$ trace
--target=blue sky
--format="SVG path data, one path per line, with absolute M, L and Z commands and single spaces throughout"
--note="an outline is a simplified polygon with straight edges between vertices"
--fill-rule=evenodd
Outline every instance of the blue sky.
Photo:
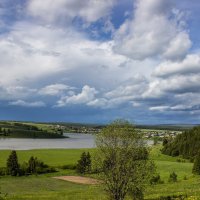
M 200 14 L 200 3 L 195 0 L 122 0 L 44 0 L 0 0 L 0 120 L 52 121 L 96 123 L 106 123 L 118 118 L 123 118 L 139 124 L 199 123 L 200 119 Z

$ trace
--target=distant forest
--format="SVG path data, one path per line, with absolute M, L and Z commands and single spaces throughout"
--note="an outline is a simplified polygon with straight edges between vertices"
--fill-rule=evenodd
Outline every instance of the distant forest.
M 198 127 L 195 127 L 190 130 L 188 130 L 179 135 L 174 139 L 173 140 L 167 139 L 164 140 L 163 144 L 164 146 L 162 150 L 163 153 L 169 155 L 173 156 L 177 156 L 181 155 L 183 158 L 194 159 L 200 150 L 200 126 L 196 126 Z

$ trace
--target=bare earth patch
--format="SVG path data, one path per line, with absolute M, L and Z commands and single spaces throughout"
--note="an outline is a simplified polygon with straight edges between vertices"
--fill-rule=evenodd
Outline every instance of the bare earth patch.
M 87 177 L 75 176 L 61 176 L 57 177 L 52 177 L 56 179 L 68 181 L 76 183 L 85 184 L 91 185 L 95 185 L 100 183 L 101 182 L 97 180 L 92 178 Z

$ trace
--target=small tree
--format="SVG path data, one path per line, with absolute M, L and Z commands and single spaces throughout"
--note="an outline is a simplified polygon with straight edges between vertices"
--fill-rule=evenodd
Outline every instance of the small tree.
M 31 156 L 28 162 L 28 171 L 30 174 L 34 174 L 38 171 L 36 169 L 37 167 L 37 161 L 38 163 L 37 158 L 35 158 L 32 156 Z
M 104 183 L 104 188 L 107 193 L 110 200 L 124 200 L 126 196 L 129 192 L 133 199 L 143 199 L 144 184 L 148 182 L 150 176 L 154 171 L 154 165 L 150 162 L 147 149 L 141 135 L 136 130 L 133 125 L 126 121 L 119 120 L 112 123 L 102 130 L 97 136 L 96 142 L 97 148 L 97 152 L 95 156 L 95 159 L 100 176 Z
M 164 146 L 168 144 L 168 139 L 165 137 L 163 140 L 163 144 L 162 142 L 163 146 Z
M 192 171 L 194 174 L 200 175 L 200 152 L 199 152 L 196 157 L 194 163 Z
M 91 156 L 89 152 L 86 154 L 86 172 L 89 172 L 87 173 L 91 172 Z
M 169 180 L 167 181 L 172 182 L 177 182 L 177 174 L 174 172 L 172 172 L 169 177 Z
M 10 174 L 12 176 L 17 176 L 19 173 L 19 165 L 16 151 L 12 151 L 7 160 L 7 168 L 8 174 Z
M 91 157 L 89 151 L 88 153 L 84 152 L 81 154 L 80 161 L 79 159 L 76 167 L 77 171 L 77 172 L 82 174 L 89 173 L 91 170 Z
M 158 137 L 154 137 L 153 140 L 153 145 L 157 145 L 159 141 L 159 138 Z

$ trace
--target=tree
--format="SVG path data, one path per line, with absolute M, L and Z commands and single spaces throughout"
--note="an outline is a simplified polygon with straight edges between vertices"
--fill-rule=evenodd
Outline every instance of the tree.
M 91 172 L 91 156 L 89 152 L 87 152 L 86 157 L 86 172 L 89 172 L 87 173 Z
M 77 171 L 77 172 L 82 174 L 89 173 L 91 170 L 91 157 L 89 151 L 88 153 L 84 152 L 81 154 L 80 161 L 79 159 L 76 167 Z
M 194 163 L 192 171 L 195 175 L 196 174 L 200 175 L 200 150 L 196 157 Z
M 112 123 L 102 130 L 97 136 L 96 140 L 97 152 L 95 156 L 96 163 L 100 176 L 104 183 L 105 190 L 108 195 L 110 200 L 123 200 L 129 193 L 132 197 L 132 199 L 143 199 L 144 184 L 149 180 L 150 176 L 154 171 L 154 165 L 149 159 L 149 154 L 145 144 L 142 138 L 142 135 L 137 132 L 133 125 L 126 121 L 121 120 L 117 120 Z
M 169 177 L 169 180 L 167 181 L 172 182 L 177 182 L 177 174 L 174 172 L 172 172 Z
M 17 176 L 19 173 L 19 166 L 18 159 L 16 151 L 12 151 L 7 160 L 7 168 L 8 174 L 10 174 L 12 176 Z
M 28 162 L 28 172 L 31 174 L 35 174 L 37 171 L 36 167 L 37 169 L 37 162 L 38 164 L 37 158 L 35 158 L 32 156 L 31 156 Z

